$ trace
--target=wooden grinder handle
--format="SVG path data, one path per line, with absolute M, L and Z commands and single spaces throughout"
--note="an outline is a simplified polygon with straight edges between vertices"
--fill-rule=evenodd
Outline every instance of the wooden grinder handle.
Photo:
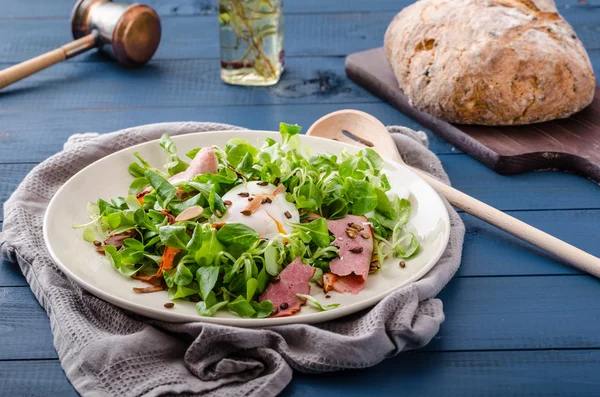
M 0 89 L 7 87 L 7 86 L 33 74 L 88 50 L 96 46 L 96 38 L 97 34 L 94 32 L 54 50 L 0 71 Z

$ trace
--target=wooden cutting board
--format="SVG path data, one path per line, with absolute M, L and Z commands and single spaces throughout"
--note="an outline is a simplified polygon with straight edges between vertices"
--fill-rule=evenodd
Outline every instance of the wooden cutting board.
M 514 174 L 539 170 L 557 170 L 573 172 L 584 176 L 600 184 L 600 87 L 596 87 L 595 98 L 592 104 L 582 111 L 566 119 L 531 125 L 494 127 L 467 125 L 454 125 L 436 118 L 411 106 L 407 98 L 399 88 L 382 48 L 379 48 L 349 55 L 346 59 L 346 72 L 349 78 L 409 116 L 444 139 L 500 174 Z

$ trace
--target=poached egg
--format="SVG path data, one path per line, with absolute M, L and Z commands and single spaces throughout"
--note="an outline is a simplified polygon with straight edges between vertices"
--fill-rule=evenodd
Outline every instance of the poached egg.
M 226 193 L 222 198 L 225 201 L 229 201 L 232 203 L 225 214 L 219 221 L 229 223 L 241 223 L 253 229 L 259 234 L 261 238 L 270 239 L 276 236 L 280 233 L 285 234 L 292 232 L 294 228 L 286 222 L 299 223 L 299 213 L 294 204 L 287 201 L 285 197 L 285 192 L 272 196 L 277 186 L 270 184 L 265 184 L 262 182 L 253 181 L 238 185 Z M 242 213 L 250 203 L 249 198 L 256 200 L 262 200 L 264 196 L 269 196 L 271 202 L 265 202 L 254 212 L 248 215 Z

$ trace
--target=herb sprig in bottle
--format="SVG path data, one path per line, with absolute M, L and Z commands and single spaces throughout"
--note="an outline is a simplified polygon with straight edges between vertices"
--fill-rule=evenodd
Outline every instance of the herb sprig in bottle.
M 282 0 L 219 0 L 219 16 L 221 59 L 221 78 L 225 83 L 238 85 L 266 86 L 276 84 L 279 80 L 284 68 Z

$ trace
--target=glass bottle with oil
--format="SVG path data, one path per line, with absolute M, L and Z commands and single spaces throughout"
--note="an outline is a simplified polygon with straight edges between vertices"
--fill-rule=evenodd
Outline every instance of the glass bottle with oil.
M 225 83 L 239 85 L 265 86 L 277 84 L 284 69 L 283 30 L 283 23 L 282 0 L 219 0 L 220 51 L 221 57 L 221 78 Z

